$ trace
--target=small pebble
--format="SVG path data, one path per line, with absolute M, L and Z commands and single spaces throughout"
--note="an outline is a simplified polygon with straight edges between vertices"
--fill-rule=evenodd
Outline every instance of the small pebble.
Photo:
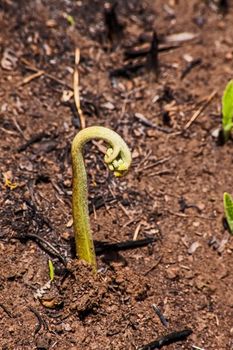
M 103 106 L 101 107 L 105 108 L 109 110 L 114 110 L 115 108 L 115 107 L 111 102 L 107 102 L 101 105 Z
M 167 270 L 167 278 L 171 280 L 172 280 L 176 279 L 179 275 L 179 268 L 177 267 L 169 267 Z
M 193 242 L 189 248 L 188 250 L 188 254 L 193 254 L 200 245 L 198 241 L 194 242 Z
M 233 57 L 232 52 L 228 52 L 227 54 L 226 52 L 225 58 L 226 60 L 231 61 Z
M 212 131 L 211 132 L 212 137 L 217 138 L 219 137 L 219 133 L 221 129 L 219 127 L 217 128 Z
M 194 221 L 193 224 L 194 227 L 199 227 L 200 226 L 200 222 L 196 221 Z
M 70 236 L 70 233 L 66 231 L 62 233 L 61 236 L 64 240 L 69 240 Z
M 64 331 L 71 332 L 72 330 L 72 326 L 71 328 L 70 324 L 63 324 L 62 327 Z

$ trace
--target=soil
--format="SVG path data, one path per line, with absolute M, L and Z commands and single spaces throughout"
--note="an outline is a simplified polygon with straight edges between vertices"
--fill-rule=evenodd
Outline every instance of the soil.
M 0 217 L 0 349 L 9 349 L 140 349 L 145 345 L 170 333 L 191 329 L 193 333 L 186 339 L 163 345 L 163 349 L 233 349 L 233 239 L 223 224 L 223 192 L 232 193 L 232 140 L 219 147 L 214 136 L 221 125 L 221 98 L 224 87 L 233 74 L 233 39 L 232 34 L 233 6 L 218 8 L 217 2 L 196 0 L 184 1 L 155 1 L 119 0 L 111 15 L 111 5 L 102 1 L 40 0 L 1 0 L 0 5 L 0 87 L 1 114 L 0 121 L 1 170 Z M 140 248 L 102 254 L 98 256 L 98 273 L 95 277 L 89 267 L 75 258 L 73 233 L 71 223 L 72 173 L 71 169 L 70 146 L 73 138 L 80 128 L 79 119 L 72 96 L 66 103 L 63 97 L 72 92 L 75 47 L 80 47 L 81 59 L 79 66 L 81 106 L 87 126 L 100 125 L 112 128 L 125 138 L 133 153 L 133 163 L 128 175 L 118 180 L 108 172 L 103 160 L 103 142 L 91 142 L 84 148 L 88 175 L 91 224 L 97 247 L 103 242 L 115 243 L 134 239 L 154 238 L 156 242 Z M 115 70 L 129 63 L 123 56 L 126 51 L 150 47 L 154 30 L 154 47 L 147 56 L 130 60 L 131 67 L 139 63 L 139 69 L 133 69 L 124 76 Z M 55 280 L 49 283 L 49 258 L 55 267 Z M 202 113 L 187 127 L 194 113 L 203 106 Z M 165 319 L 162 324 L 152 305 L 156 305 Z M 160 47 L 176 46 L 156 53 L 157 40 Z M 170 37 L 183 32 L 181 37 Z

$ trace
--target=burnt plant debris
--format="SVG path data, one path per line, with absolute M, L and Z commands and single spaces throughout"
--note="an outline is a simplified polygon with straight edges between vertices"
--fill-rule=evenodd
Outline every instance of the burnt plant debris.
M 156 340 L 137 349 L 138 350 L 152 350 L 159 349 L 163 348 L 163 347 L 177 342 L 186 340 L 192 333 L 192 330 L 188 328 L 184 330 L 170 333 L 164 336 L 163 336 Z
M 109 76 L 110 74 L 110 78 L 117 77 L 123 77 L 129 79 L 134 75 L 138 73 L 144 68 L 144 64 L 142 63 L 135 64 L 129 63 L 129 64 L 122 66 L 124 67 L 113 69 L 115 70 L 111 70 Z
M 217 146 L 223 146 L 225 143 L 225 139 L 224 130 L 221 128 L 218 133 L 218 135 L 216 141 Z
M 160 309 L 157 305 L 153 304 L 152 306 L 156 314 L 159 318 L 164 327 L 166 327 L 167 328 L 169 324 L 169 323 L 167 319 L 164 315 Z
M 200 214 L 201 214 L 201 210 L 198 206 L 194 204 L 190 204 L 186 202 L 186 201 L 183 197 L 180 197 L 179 201 L 178 199 L 178 202 L 180 206 L 180 211 L 183 213 L 185 213 L 186 209 L 192 208 L 196 209 L 196 211 Z
M 136 59 L 142 57 L 146 57 L 150 51 L 151 49 L 148 45 L 148 48 L 141 48 L 143 49 L 138 48 L 128 49 L 124 51 L 124 56 L 125 60 Z M 180 48 L 180 45 L 168 45 L 160 44 L 160 42 L 158 38 L 158 53 L 169 51 L 179 48 Z
M 21 242 L 25 242 L 29 240 L 31 240 L 37 243 L 40 247 L 43 250 L 52 256 L 53 256 L 59 259 L 65 267 L 67 264 L 67 259 L 61 254 L 57 248 L 47 240 L 39 235 L 38 234 L 26 232 L 16 236 L 11 237 L 14 239 L 17 239 L 21 241 Z
M 118 3 L 116 2 L 112 4 L 106 3 L 104 9 L 104 21 L 106 29 L 107 35 L 108 40 L 110 41 L 113 47 L 114 48 L 121 40 L 123 36 L 123 32 L 124 26 L 119 22 L 117 12 Z
M 164 125 L 170 127 L 172 127 L 171 123 L 171 119 L 170 115 L 168 111 L 164 111 L 162 114 L 162 120 Z
M 158 57 L 159 52 L 165 52 L 173 50 L 179 48 L 180 46 L 179 44 L 175 44 L 169 45 L 162 42 L 154 29 L 152 36 L 147 37 L 146 35 L 147 40 L 150 40 L 147 47 L 140 48 L 140 47 L 127 48 L 124 52 L 124 59 L 131 62 L 123 66 L 115 69 L 110 72 L 110 77 L 124 77 L 129 79 L 133 76 L 140 73 L 144 74 L 145 71 L 152 72 L 155 76 L 157 80 L 159 76 L 159 55 Z
M 110 251 L 112 252 L 116 251 L 121 251 L 139 248 L 142 247 L 144 247 L 153 243 L 158 240 L 156 239 L 158 238 L 147 238 L 143 239 L 135 240 L 130 240 L 128 241 L 115 243 L 101 242 L 95 242 L 95 250 L 97 255 L 103 254 L 106 252 Z
M 37 143 L 41 142 L 44 138 L 48 139 L 51 135 L 50 135 L 46 132 L 41 132 L 32 136 L 31 137 L 31 138 L 17 149 L 19 153 L 20 152 L 25 151 L 28 147 L 36 143 Z
M 158 52 L 158 48 L 159 42 L 158 37 L 156 31 L 154 31 L 152 37 L 150 49 L 147 55 L 147 59 L 146 66 L 148 70 L 149 71 L 154 73 L 156 77 L 157 78 L 158 78 L 159 72 L 159 67 Z
M 122 199 L 120 196 L 117 196 L 115 197 L 111 195 L 106 198 L 105 198 L 102 195 L 92 198 L 88 206 L 89 213 L 91 214 L 95 211 L 103 207 L 108 203 L 113 203 Z
M 158 78 L 159 70 L 158 52 L 159 52 L 158 46 L 159 42 L 156 32 L 154 30 L 149 49 L 144 49 L 137 51 L 125 51 L 125 57 L 133 59 L 143 57 L 145 59 L 136 63 L 131 62 L 124 66 L 120 68 L 115 69 L 110 72 L 110 77 L 124 77 L 129 79 L 134 75 L 143 72 L 146 68 L 146 70 L 155 74 L 156 78 Z
M 183 71 L 181 75 L 181 79 L 180 77 L 181 80 L 184 79 L 191 70 L 196 67 L 202 63 L 202 59 L 200 58 L 196 58 L 198 59 L 193 59 L 192 61 L 188 63 L 186 67 Z
M 220 11 L 221 11 L 225 14 L 228 12 L 229 8 L 229 1 L 227 0 L 219 0 L 218 6 L 219 6 Z

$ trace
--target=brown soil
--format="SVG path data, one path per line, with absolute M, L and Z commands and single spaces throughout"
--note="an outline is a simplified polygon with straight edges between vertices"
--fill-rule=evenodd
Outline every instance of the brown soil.
M 233 239 L 223 227 L 223 191 L 232 192 L 232 140 L 220 148 L 211 133 L 220 126 L 221 95 L 224 87 L 233 74 L 233 39 L 232 34 L 233 6 L 225 13 L 215 7 L 211 1 L 155 1 L 119 0 L 116 11 L 124 32 L 107 33 L 103 18 L 104 8 L 103 1 L 39 0 L 1 0 L 0 5 L 0 48 L 1 52 L 0 83 L 1 116 L 0 121 L 1 169 L 0 218 L 0 349 L 138 349 L 148 343 L 169 333 L 191 328 L 193 332 L 189 339 L 163 347 L 167 349 L 233 349 L 233 285 L 232 281 L 233 261 Z M 158 240 L 150 246 L 121 252 L 104 254 L 98 257 L 99 274 L 93 276 L 88 266 L 75 260 L 72 228 L 68 224 L 71 218 L 71 172 L 70 143 L 80 127 L 72 98 L 68 103 L 62 102 L 62 93 L 72 87 L 75 46 L 81 49 L 81 61 L 79 65 L 81 104 L 88 126 L 101 125 L 110 127 L 122 135 L 133 151 L 133 165 L 127 177 L 116 179 L 109 174 L 103 162 L 101 142 L 90 143 L 86 148 L 85 156 L 87 163 L 92 227 L 95 241 L 119 242 L 133 239 L 134 234 L 138 232 L 138 239 L 153 237 Z M 178 44 L 178 48 L 159 53 L 159 75 L 157 80 L 149 61 L 140 57 L 132 63 L 145 61 L 145 67 L 127 78 L 110 76 L 110 72 L 125 65 L 124 52 L 130 49 L 148 47 L 154 28 L 159 38 L 186 31 L 197 35 L 190 41 L 162 43 L 168 45 Z M 185 126 L 195 112 L 203 105 L 215 89 L 216 95 L 186 131 Z M 52 260 L 55 267 L 55 281 L 49 286 L 48 259 Z M 167 328 L 163 325 L 151 305 L 156 304 L 169 322 Z M 201 59 L 181 80 L 182 75 L 191 56 L 192 60 Z M 45 72 L 38 77 L 30 77 L 41 69 Z M 50 243 L 60 254 L 53 253 L 46 242 Z M 63 266 L 64 258 L 68 261 L 68 269 Z

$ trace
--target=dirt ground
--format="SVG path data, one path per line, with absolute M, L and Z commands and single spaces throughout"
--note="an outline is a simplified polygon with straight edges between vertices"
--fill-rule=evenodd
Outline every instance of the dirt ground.
M 232 193 L 233 145 L 231 140 L 223 146 L 218 145 L 215 137 L 216 131 L 221 125 L 221 98 L 224 87 L 233 75 L 233 6 L 219 8 L 213 1 L 189 0 L 158 1 L 119 0 L 117 6 L 95 0 L 74 1 L 68 0 L 0 0 L 0 7 L 0 161 L 1 182 L 0 205 L 0 349 L 10 349 L 81 349 L 85 350 L 104 349 L 145 349 L 162 348 L 145 345 L 171 333 L 191 329 L 193 333 L 185 339 L 162 347 L 169 350 L 188 349 L 233 349 L 233 239 L 223 225 L 223 192 Z M 98 255 L 98 274 L 93 276 L 88 266 L 75 260 L 71 212 L 72 179 L 70 147 L 73 138 L 80 128 L 79 121 L 72 96 L 65 102 L 63 98 L 72 92 L 75 47 L 80 47 L 81 60 L 79 65 L 81 105 L 87 126 L 100 125 L 112 128 L 124 137 L 133 154 L 133 164 L 127 176 L 120 179 L 114 178 L 108 171 L 103 160 L 103 143 L 95 141 L 86 145 L 85 154 L 89 183 L 89 198 L 92 228 L 97 250 L 103 242 L 115 243 L 134 239 L 154 238 L 154 243 L 140 248 L 114 252 L 110 251 Z M 49 284 L 48 259 L 55 265 L 55 280 Z M 148 53 L 126 60 L 133 51 L 143 49 Z M 156 305 L 164 317 L 163 324 L 151 305 Z M 190 125 L 191 117 L 202 107 L 203 111 Z

